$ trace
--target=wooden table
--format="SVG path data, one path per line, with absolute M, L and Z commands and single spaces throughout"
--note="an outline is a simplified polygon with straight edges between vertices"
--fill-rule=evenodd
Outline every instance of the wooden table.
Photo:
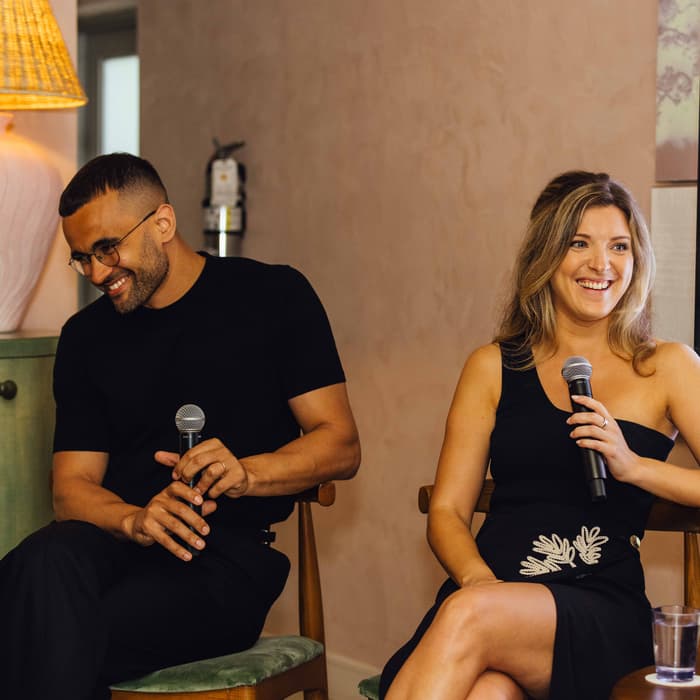
M 672 687 L 655 685 L 645 680 L 645 676 L 656 671 L 652 665 L 628 675 L 619 681 L 615 686 L 609 700 L 700 700 L 700 686 L 688 687 Z

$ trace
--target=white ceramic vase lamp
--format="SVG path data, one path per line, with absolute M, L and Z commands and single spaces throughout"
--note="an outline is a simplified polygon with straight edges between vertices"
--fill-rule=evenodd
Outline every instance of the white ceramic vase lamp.
M 58 217 L 57 209 L 62 183 L 59 173 L 43 147 L 12 133 L 12 112 L 19 110 L 45 110 L 74 108 L 86 103 L 87 99 L 80 85 L 48 0 L 3 0 L 0 4 L 0 332 L 14 331 L 18 328 L 44 265 L 57 229 Z

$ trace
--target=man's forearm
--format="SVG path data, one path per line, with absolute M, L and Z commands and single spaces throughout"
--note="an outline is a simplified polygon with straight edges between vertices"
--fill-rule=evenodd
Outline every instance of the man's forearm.
M 245 495 L 264 496 L 285 495 L 299 492 L 323 482 L 331 480 L 352 478 L 358 469 L 360 461 L 360 446 L 356 431 L 352 430 L 341 431 L 334 427 L 322 425 L 273 452 L 256 455 L 239 460 L 247 472 L 249 484 Z
M 124 528 L 124 520 L 141 509 L 137 506 L 127 504 L 115 494 L 100 485 L 79 477 L 61 479 L 59 483 L 54 483 L 53 496 L 53 503 L 56 519 L 60 521 L 69 520 L 79 520 L 91 523 L 121 539 L 127 539 L 127 534 Z

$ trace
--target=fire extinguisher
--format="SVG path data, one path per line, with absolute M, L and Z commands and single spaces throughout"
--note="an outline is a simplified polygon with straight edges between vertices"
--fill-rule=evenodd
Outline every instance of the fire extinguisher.
M 245 189 L 246 170 L 244 165 L 233 158 L 233 153 L 246 144 L 242 141 L 221 145 L 217 139 L 213 139 L 215 150 L 207 163 L 205 189 L 205 196 L 202 202 L 204 223 L 204 245 L 206 252 L 219 257 L 240 255 L 242 240 L 246 230 Z

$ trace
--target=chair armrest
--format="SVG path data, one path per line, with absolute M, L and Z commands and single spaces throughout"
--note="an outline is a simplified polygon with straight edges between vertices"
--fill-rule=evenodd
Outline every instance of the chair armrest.
M 683 531 L 687 532 L 700 533 L 700 509 L 682 505 L 660 498 L 656 498 L 653 503 L 646 526 L 646 530 L 669 531 Z
M 326 507 L 331 506 L 335 501 L 335 483 L 331 481 L 319 484 L 295 495 L 295 500 L 299 502 L 317 503 L 321 506 Z
M 489 512 L 491 496 L 494 489 L 494 483 L 492 479 L 485 479 L 475 509 L 476 512 L 485 513 Z M 418 497 L 418 504 L 420 512 L 424 514 L 428 513 L 434 485 L 423 485 L 419 488 Z
M 325 636 L 320 576 L 314 530 L 311 503 L 317 503 L 322 506 L 331 506 L 335 500 L 335 482 L 325 482 L 304 491 L 295 496 L 298 506 L 299 579 L 298 583 L 299 605 L 299 624 L 301 634 L 325 645 Z
M 431 485 L 424 485 L 419 488 L 418 497 L 418 505 L 420 513 L 426 514 L 429 512 L 429 508 L 432 492 L 434 487 L 431 483 Z

